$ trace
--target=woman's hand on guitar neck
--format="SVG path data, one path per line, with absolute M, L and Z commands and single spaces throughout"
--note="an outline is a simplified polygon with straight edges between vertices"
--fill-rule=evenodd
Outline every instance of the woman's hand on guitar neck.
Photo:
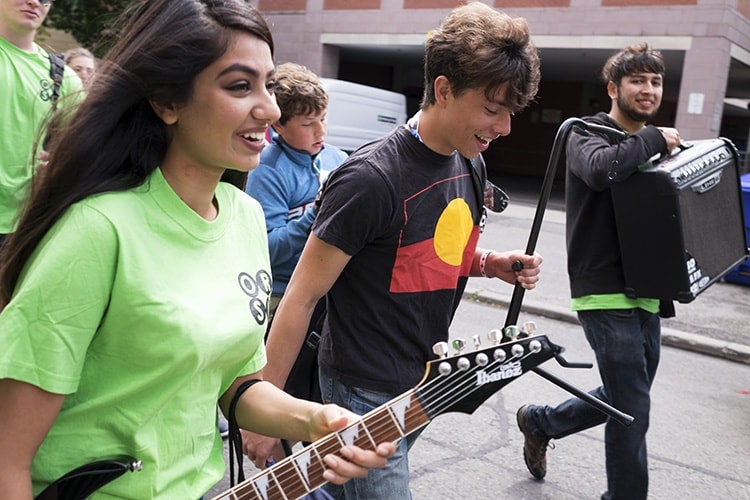
M 354 445 L 347 445 L 340 449 L 339 455 L 331 454 L 327 455 L 323 458 L 327 468 L 323 475 L 325 480 L 335 484 L 342 484 L 354 477 L 365 477 L 369 468 L 384 468 L 388 458 L 395 454 L 396 446 L 393 442 L 378 443 L 374 450 L 366 450 Z M 322 406 L 312 414 L 311 428 L 314 432 L 311 437 L 315 440 L 320 439 L 333 432 L 337 432 L 360 420 L 361 417 L 336 405 L 328 404 Z
M 359 447 L 350 445 L 343 447 L 340 452 L 340 456 L 328 455 L 323 459 L 329 470 L 323 475 L 326 480 L 336 484 L 341 484 L 354 477 L 365 477 L 369 468 L 381 468 L 385 466 L 387 459 L 395 453 L 395 444 L 391 442 L 379 443 L 375 450 L 365 450 Z M 316 441 L 330 434 L 344 429 L 351 424 L 362 418 L 336 405 L 328 404 L 316 406 L 309 415 L 310 442 Z M 277 462 L 285 457 L 285 453 L 279 439 L 265 436 L 241 429 L 244 454 L 260 469 L 266 468 L 270 463 Z

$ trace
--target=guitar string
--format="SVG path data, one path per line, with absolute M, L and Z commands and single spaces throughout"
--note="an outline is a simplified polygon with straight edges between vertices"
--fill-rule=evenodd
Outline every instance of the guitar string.
M 527 356 L 512 356 L 511 358 L 501 361 L 494 361 L 483 367 L 479 365 L 475 365 L 471 370 L 461 370 L 442 377 L 438 377 L 427 383 L 419 389 L 419 395 L 423 401 L 422 407 L 427 414 L 429 408 L 434 413 L 439 414 L 456 401 L 481 388 L 471 381 L 475 378 L 475 374 L 479 369 L 492 370 L 497 370 L 514 361 L 525 358 Z M 280 473 L 270 472 L 265 472 L 269 477 L 269 483 L 279 487 L 284 493 L 291 482 L 292 485 L 300 485 L 304 487 L 303 495 L 325 484 L 325 481 L 309 490 L 304 486 L 306 486 L 300 479 L 299 474 L 293 464 L 288 464 Z M 373 438 L 384 433 L 382 428 L 393 429 L 393 424 L 384 425 L 371 427 L 365 426 Z M 455 386 L 456 382 L 455 377 L 459 379 L 458 391 L 456 391 L 456 387 L 452 387 L 454 395 L 458 392 L 458 398 L 444 392 L 441 386 L 448 385 Z M 421 413 L 419 408 L 411 406 L 406 410 L 405 421 L 409 421 L 409 417 L 415 418 L 416 413 Z M 247 485 L 250 489 L 247 492 L 255 496 L 257 495 L 253 488 L 252 484 L 262 473 L 249 480 Z M 387 407 L 391 406 L 396 399 L 403 399 L 398 397 L 387 404 L 372 411 L 373 415 L 382 410 L 387 411 Z M 289 457 L 284 461 L 289 461 L 308 450 L 307 448 Z M 407 434 L 427 424 L 433 418 L 429 418 L 426 422 L 410 430 Z M 444 400 L 442 411 L 436 403 L 441 403 L 440 398 L 450 400 L 446 403 Z M 411 397 L 416 391 L 412 390 L 401 396 L 405 397 Z M 437 399 L 433 402 L 429 402 L 429 399 L 433 397 L 432 393 L 437 393 Z M 467 382 L 471 383 L 468 390 L 462 388 Z M 243 485 L 238 485 L 236 493 L 245 493 L 238 488 Z M 250 498 L 244 496 L 234 496 L 238 499 Z M 278 485 L 270 481 L 274 477 Z M 367 415 L 362 417 L 364 422 Z M 461 393 L 465 390 L 465 394 Z M 420 418 L 418 414 L 416 418 Z M 466 380 L 459 380 L 462 378 Z
M 440 403 L 440 399 L 446 399 L 445 394 L 441 386 L 451 384 L 454 395 L 457 391 L 460 397 L 455 400 L 461 399 L 478 389 L 476 384 L 472 382 L 477 371 L 483 368 L 487 370 L 496 370 L 516 360 L 519 356 L 515 356 L 501 362 L 495 361 L 483 367 L 478 365 L 474 366 L 471 370 L 461 370 L 442 377 L 439 377 L 424 385 L 419 392 L 424 404 L 422 406 L 427 414 L 431 409 L 433 413 L 440 408 L 437 406 L 433 406 L 434 402 L 428 402 L 434 396 L 430 393 L 437 393 L 437 397 L 435 402 Z M 283 493 L 282 494 L 286 493 L 290 483 L 293 485 L 298 485 L 305 488 L 301 493 L 302 496 L 308 492 L 305 484 L 303 484 L 296 469 L 293 464 L 287 464 L 279 474 L 271 471 L 264 473 L 268 475 L 269 483 L 279 487 Z M 370 435 L 377 442 L 376 436 L 384 434 L 383 428 L 387 428 L 389 431 L 395 427 L 391 424 L 369 427 L 371 426 L 365 426 Z M 409 417 L 415 418 L 414 414 L 420 412 L 418 407 L 410 406 L 406 411 L 405 422 L 409 421 Z M 252 478 L 247 486 L 250 488 L 247 492 L 255 496 L 257 495 L 253 489 L 252 483 L 257 479 Z M 373 411 L 373 415 L 384 410 L 387 412 L 387 407 L 393 404 L 394 400 L 388 404 Z M 432 419 L 428 417 L 428 420 L 422 424 L 411 429 L 407 434 L 428 423 Z M 411 397 L 415 391 L 410 391 L 402 396 L 406 397 Z M 467 382 L 471 382 L 470 386 L 468 390 L 462 388 Z M 322 482 L 321 484 L 316 486 L 308 491 L 312 491 L 326 483 Z M 293 458 L 306 451 L 306 449 L 288 458 Z M 240 499 L 249 498 L 244 496 L 235 496 L 234 498 Z M 456 402 L 452 398 L 448 403 L 453 404 Z M 456 387 L 456 378 L 460 379 Z M 238 490 L 234 494 L 241 493 L 245 493 Z M 366 420 L 367 416 L 363 416 L 363 421 Z M 277 484 L 271 483 L 272 478 Z M 415 417 L 420 419 L 420 414 Z M 463 395 L 462 391 L 467 391 Z M 450 393 L 447 397 L 450 399 Z M 390 421 L 390 417 L 386 420 Z
M 437 377 L 421 386 L 407 392 L 365 415 L 360 422 L 364 422 L 368 416 L 373 416 L 391 406 L 395 401 L 407 397 L 418 396 L 422 407 L 410 405 L 405 412 L 404 421 L 409 423 L 410 419 L 421 418 L 422 408 L 428 417 L 427 421 L 415 427 L 405 434 L 399 427 L 399 436 L 403 437 L 427 424 L 434 418 L 431 414 L 438 415 L 443 412 L 457 401 L 464 398 L 484 387 L 473 382 L 479 370 L 492 370 L 491 374 L 513 361 L 520 361 L 533 354 L 529 353 L 524 355 L 516 355 L 501 361 L 495 360 L 484 366 L 476 364 L 469 369 L 456 371 L 441 377 Z M 295 465 L 291 461 L 317 447 L 313 444 L 286 458 L 277 464 L 281 472 L 266 471 L 256 475 L 216 498 L 232 498 L 239 500 L 258 497 L 252 484 L 265 473 L 269 478 L 268 484 L 274 489 L 278 488 L 284 493 L 290 486 L 301 485 L 303 489 L 301 496 L 313 491 L 323 485 L 325 481 L 316 486 L 310 481 L 311 490 L 307 488 L 307 482 L 302 479 Z M 394 427 L 390 416 L 386 423 L 372 426 L 365 426 L 373 440 L 390 432 Z M 451 391 L 447 392 L 442 388 L 448 384 Z M 508 346 L 499 345 L 495 348 L 504 348 Z M 311 459 L 318 460 L 311 452 Z M 507 382 L 512 381 L 515 377 L 510 377 Z M 252 496 L 244 496 L 245 492 Z M 289 462 L 282 466 L 282 462 Z M 235 495 L 230 497 L 229 492 Z

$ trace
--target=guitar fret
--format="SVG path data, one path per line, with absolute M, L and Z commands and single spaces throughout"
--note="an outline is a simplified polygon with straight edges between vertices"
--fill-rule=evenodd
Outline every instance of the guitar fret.
M 368 428 L 370 420 L 369 418 L 361 420 L 361 425 L 363 430 L 370 442 L 368 447 L 364 446 L 359 446 L 365 449 L 374 449 L 377 444 L 370 433 Z M 379 412 L 372 416 L 377 418 Z
M 344 432 L 348 432 L 347 444 L 352 444 L 366 450 L 374 449 L 375 445 L 367 429 L 366 421 L 364 418 L 344 431 Z
M 288 498 L 295 499 L 309 492 L 308 486 L 301 475 L 295 460 L 290 457 L 279 463 L 279 467 L 274 468 L 274 477 L 281 493 L 284 498 Z M 302 454 L 294 455 L 295 458 Z
M 333 454 L 337 453 L 344 444 L 341 439 L 338 433 L 332 433 L 332 434 L 320 441 L 315 443 L 313 445 L 319 455 L 321 462 L 323 457 L 329 454 Z
M 401 397 L 387 405 L 387 410 L 391 413 L 399 428 L 400 433 L 403 435 L 407 435 L 405 417 L 407 408 L 411 405 L 413 390 L 406 393 Z
M 255 490 L 257 491 L 259 498 L 264 499 L 269 499 L 268 489 L 269 483 L 269 478 L 270 470 L 255 477 L 253 483 L 252 483 Z
M 240 500 L 238 499 L 247 500 L 263 500 L 263 496 L 260 491 L 259 487 L 256 483 L 256 479 L 261 479 L 259 475 L 257 475 L 252 478 L 243 482 L 215 497 L 211 500 Z
M 350 426 L 342 430 L 337 433 L 341 441 L 342 446 L 356 444 L 359 437 L 359 423 Z
M 412 432 L 430 422 L 431 418 L 426 412 L 423 406 L 417 397 L 414 395 L 411 397 L 412 403 L 407 410 L 405 422 L 407 434 Z
M 258 500 L 262 500 L 263 498 L 257 486 L 254 481 L 249 484 L 249 485 L 252 489 L 252 493 L 254 493 L 254 495 L 253 500 L 258 499 Z M 234 493 L 232 498 L 239 500 L 240 497 L 235 494 Z M 241 484 L 231 491 L 235 491 L 243 485 Z
M 334 433 L 320 441 L 315 443 L 311 447 L 317 460 L 311 460 L 307 470 L 308 483 L 307 484 L 309 492 L 315 490 L 326 482 L 323 478 L 323 473 L 326 468 L 323 457 L 330 454 L 338 454 L 341 446 L 338 436 Z
M 312 452 L 313 451 L 318 461 L 318 462 L 323 463 L 323 459 L 321 455 L 319 453 L 317 448 L 317 444 L 314 444 L 310 446 Z
M 338 433 L 342 441 L 343 445 L 354 445 L 364 449 L 373 449 L 374 446 L 371 440 L 364 424 L 364 420 L 361 420 L 344 429 Z
M 274 469 L 270 469 L 269 473 L 273 480 L 273 484 L 278 490 L 283 500 L 287 500 L 287 497 L 280 483 L 279 482 Z M 286 466 L 283 463 L 278 469 L 282 469 Z
M 305 449 L 294 455 L 292 462 L 299 477 L 304 483 L 307 488 L 310 484 L 309 470 L 312 459 L 311 454 L 311 450 Z
M 236 493 L 232 490 L 230 492 L 226 492 L 231 494 L 230 495 L 222 498 L 227 498 L 231 500 L 239 500 L 239 498 Z M 255 488 L 254 491 L 252 492 L 255 492 Z M 258 498 L 260 498 L 259 496 Z
M 398 431 L 398 437 L 395 439 L 398 439 L 406 436 L 405 431 L 401 424 L 400 424 L 390 406 L 387 413 L 393 423 L 393 428 Z
M 375 443 L 371 448 L 373 450 L 377 443 L 388 441 L 396 441 L 404 436 L 396 420 L 393 416 L 389 408 L 385 407 L 368 415 L 366 419 L 372 442 Z

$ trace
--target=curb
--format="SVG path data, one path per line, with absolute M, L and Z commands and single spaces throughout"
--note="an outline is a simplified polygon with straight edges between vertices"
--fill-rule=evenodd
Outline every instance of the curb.
M 732 361 L 750 365 L 750 346 L 736 343 L 718 340 L 701 335 L 690 333 L 668 328 L 662 328 L 662 344 L 668 346 L 722 358 Z M 575 313 L 567 309 L 548 304 L 544 304 L 528 301 L 521 305 L 521 311 L 528 313 L 575 324 L 580 324 Z M 487 290 L 466 290 L 463 295 L 463 299 L 509 308 L 510 303 L 506 298 L 498 296 Z

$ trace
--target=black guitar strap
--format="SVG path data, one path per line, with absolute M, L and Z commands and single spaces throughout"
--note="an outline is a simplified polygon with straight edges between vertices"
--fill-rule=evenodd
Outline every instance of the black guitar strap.
M 95 491 L 126 473 L 142 470 L 142 462 L 128 455 L 111 460 L 105 460 L 88 463 L 69 472 L 46 488 L 37 496 L 34 500 L 77 500 L 89 498 Z
M 227 417 L 229 430 L 229 434 L 228 439 L 229 443 L 230 473 L 230 485 L 235 487 L 235 472 L 237 475 L 237 483 L 241 482 L 245 480 L 243 464 L 242 441 L 242 437 L 236 419 L 236 407 L 240 398 L 245 391 L 262 380 L 258 379 L 252 379 L 242 383 L 238 388 L 230 403 L 229 414 Z M 237 463 L 235 470 L 235 459 Z
M 487 217 L 487 210 L 497 213 L 501 212 L 506 209 L 509 202 L 509 196 L 500 188 L 488 180 L 485 162 L 481 154 L 476 157 L 471 159 L 466 159 L 472 179 L 474 190 L 477 197 L 478 204 L 482 213 L 480 221 L 480 232 L 483 232 Z

